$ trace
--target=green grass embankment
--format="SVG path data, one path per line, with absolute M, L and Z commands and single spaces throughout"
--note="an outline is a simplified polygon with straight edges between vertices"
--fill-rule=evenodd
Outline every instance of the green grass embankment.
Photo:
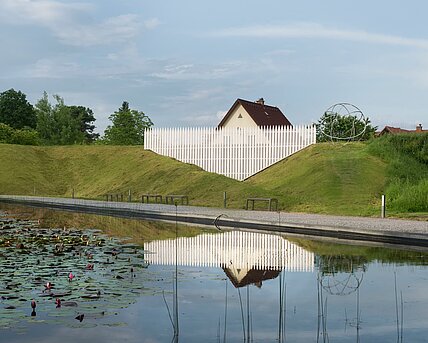
M 236 208 L 243 204 L 243 198 L 254 195 L 259 196 L 264 195 L 264 190 L 214 173 L 207 173 L 197 166 L 182 163 L 170 158 L 160 156 L 137 146 L 128 147 L 118 146 L 83 146 L 41 147 L 6 145 L 0 145 L 0 194 L 7 194 L 51 196 L 63 196 L 70 197 L 74 188 L 76 197 L 98 199 L 103 199 L 105 193 L 127 193 L 130 188 L 135 201 L 142 193 L 177 194 L 187 194 L 194 205 L 219 207 L 223 205 L 223 192 L 227 191 L 230 196 L 229 205 Z
M 379 212 L 379 201 L 385 182 L 386 163 L 379 158 L 372 156 L 367 150 L 367 145 L 363 143 L 341 144 L 322 143 L 310 147 L 304 151 L 300 152 L 254 176 L 247 181 L 249 184 L 261 186 L 270 193 L 280 195 L 282 207 L 304 212 L 331 213 L 355 215 L 371 215 Z
M 385 136 L 379 139 L 373 140 L 368 146 L 368 151 L 372 154 L 381 158 L 387 162 L 385 193 L 387 196 L 389 210 L 393 213 L 405 214 L 417 212 L 428 212 L 428 133 L 421 134 L 406 134 Z
M 102 199 L 105 193 L 127 193 L 130 188 L 135 200 L 143 193 L 176 194 L 188 194 L 191 205 L 223 207 L 223 192 L 227 191 L 229 208 L 243 208 L 248 196 L 277 197 L 281 210 L 346 215 L 380 215 L 380 194 L 387 194 L 389 208 L 394 214 L 405 215 L 414 212 L 428 212 L 428 165 L 425 160 L 427 139 L 415 142 L 415 138 L 406 138 L 408 144 L 386 137 L 368 143 L 316 144 L 286 159 L 242 182 L 204 171 L 196 166 L 182 163 L 170 158 L 157 155 L 138 146 L 129 147 L 117 146 L 86 146 L 40 147 L 0 144 L 0 194 L 12 194 L 71 197 L 73 187 L 76 197 Z

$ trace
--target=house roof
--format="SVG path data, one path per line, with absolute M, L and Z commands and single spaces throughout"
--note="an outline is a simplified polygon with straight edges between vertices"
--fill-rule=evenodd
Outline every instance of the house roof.
M 218 125 L 218 127 L 222 127 L 226 122 L 237 106 L 242 105 L 247 112 L 254 121 L 258 126 L 291 126 L 291 124 L 279 108 L 273 106 L 265 105 L 263 101 L 261 102 L 253 102 L 241 99 L 237 99 L 235 102 Z
M 280 274 L 281 270 L 262 270 L 250 269 L 242 280 L 238 281 L 235 276 L 231 270 L 227 268 L 223 268 L 225 273 L 236 289 L 237 288 L 243 287 L 251 284 L 255 284 L 256 286 L 261 287 L 263 281 L 276 278 Z
M 378 136 L 389 133 L 392 134 L 409 133 L 413 133 L 428 132 L 428 130 L 423 130 L 422 127 L 418 128 L 415 130 L 402 129 L 400 128 L 389 126 L 385 126 L 383 130 L 377 133 Z

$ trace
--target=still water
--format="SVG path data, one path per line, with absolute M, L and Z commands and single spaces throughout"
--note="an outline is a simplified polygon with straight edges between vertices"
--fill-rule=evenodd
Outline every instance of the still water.
M 147 223 L 104 217 L 85 216 L 68 214 L 63 219 L 59 212 L 34 212 L 27 210 L 31 221 L 22 220 L 2 224 L 0 254 L 2 269 L 0 283 L 2 298 L 0 305 L 0 342 L 194 342 L 428 342 L 428 312 L 427 271 L 428 255 L 424 252 L 369 246 L 347 245 L 286 237 L 282 235 L 241 231 L 197 230 L 179 226 L 175 237 L 175 225 Z M 96 230 L 112 228 L 127 232 L 131 239 L 124 242 Z M 56 240 L 66 242 L 64 251 L 58 253 Z M 72 306 L 55 307 L 56 297 Z M 32 316 L 31 299 L 37 302 L 37 314 Z M 56 286 L 51 290 L 46 290 L 45 281 L 50 281 Z M 159 240 L 162 225 L 168 234 Z M 63 226 L 76 228 L 76 222 L 82 231 L 69 230 Z M 51 216 L 50 229 L 46 228 L 47 216 Z M 17 246 L 16 238 L 30 236 L 26 242 L 22 238 Z M 8 232 L 13 232 L 6 245 L 5 238 Z M 38 239 L 34 240 L 34 230 L 38 230 Z M 76 278 L 68 282 L 69 272 Z M 151 226 L 155 228 L 150 234 L 146 229 Z M 132 244 L 130 240 L 139 242 L 140 246 Z

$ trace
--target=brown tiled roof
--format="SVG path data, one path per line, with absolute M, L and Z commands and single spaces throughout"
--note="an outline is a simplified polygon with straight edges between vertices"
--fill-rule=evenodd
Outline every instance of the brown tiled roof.
M 385 126 L 383 130 L 378 133 L 379 136 L 385 134 L 389 133 L 392 134 L 409 133 L 413 133 L 428 132 L 428 130 L 411 130 L 403 129 L 395 127 L 389 126 Z
M 237 99 L 233 105 L 221 121 L 217 127 L 222 127 L 226 122 L 229 117 L 238 105 L 241 104 L 258 126 L 291 126 L 291 124 L 278 107 L 271 106 L 260 103 L 254 102 L 249 101 L 241 99 Z

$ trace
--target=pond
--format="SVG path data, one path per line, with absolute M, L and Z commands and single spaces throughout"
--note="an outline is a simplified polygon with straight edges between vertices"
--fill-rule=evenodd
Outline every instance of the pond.
M 425 342 L 428 332 L 427 252 L 409 249 L 402 250 L 385 247 L 340 244 L 259 232 L 205 230 L 161 223 L 152 223 L 115 218 L 12 207 L 0 207 L 0 259 L 2 267 L 0 273 L 0 341 L 11 342 L 178 342 Z M 33 310 L 32 299 L 36 305 Z

